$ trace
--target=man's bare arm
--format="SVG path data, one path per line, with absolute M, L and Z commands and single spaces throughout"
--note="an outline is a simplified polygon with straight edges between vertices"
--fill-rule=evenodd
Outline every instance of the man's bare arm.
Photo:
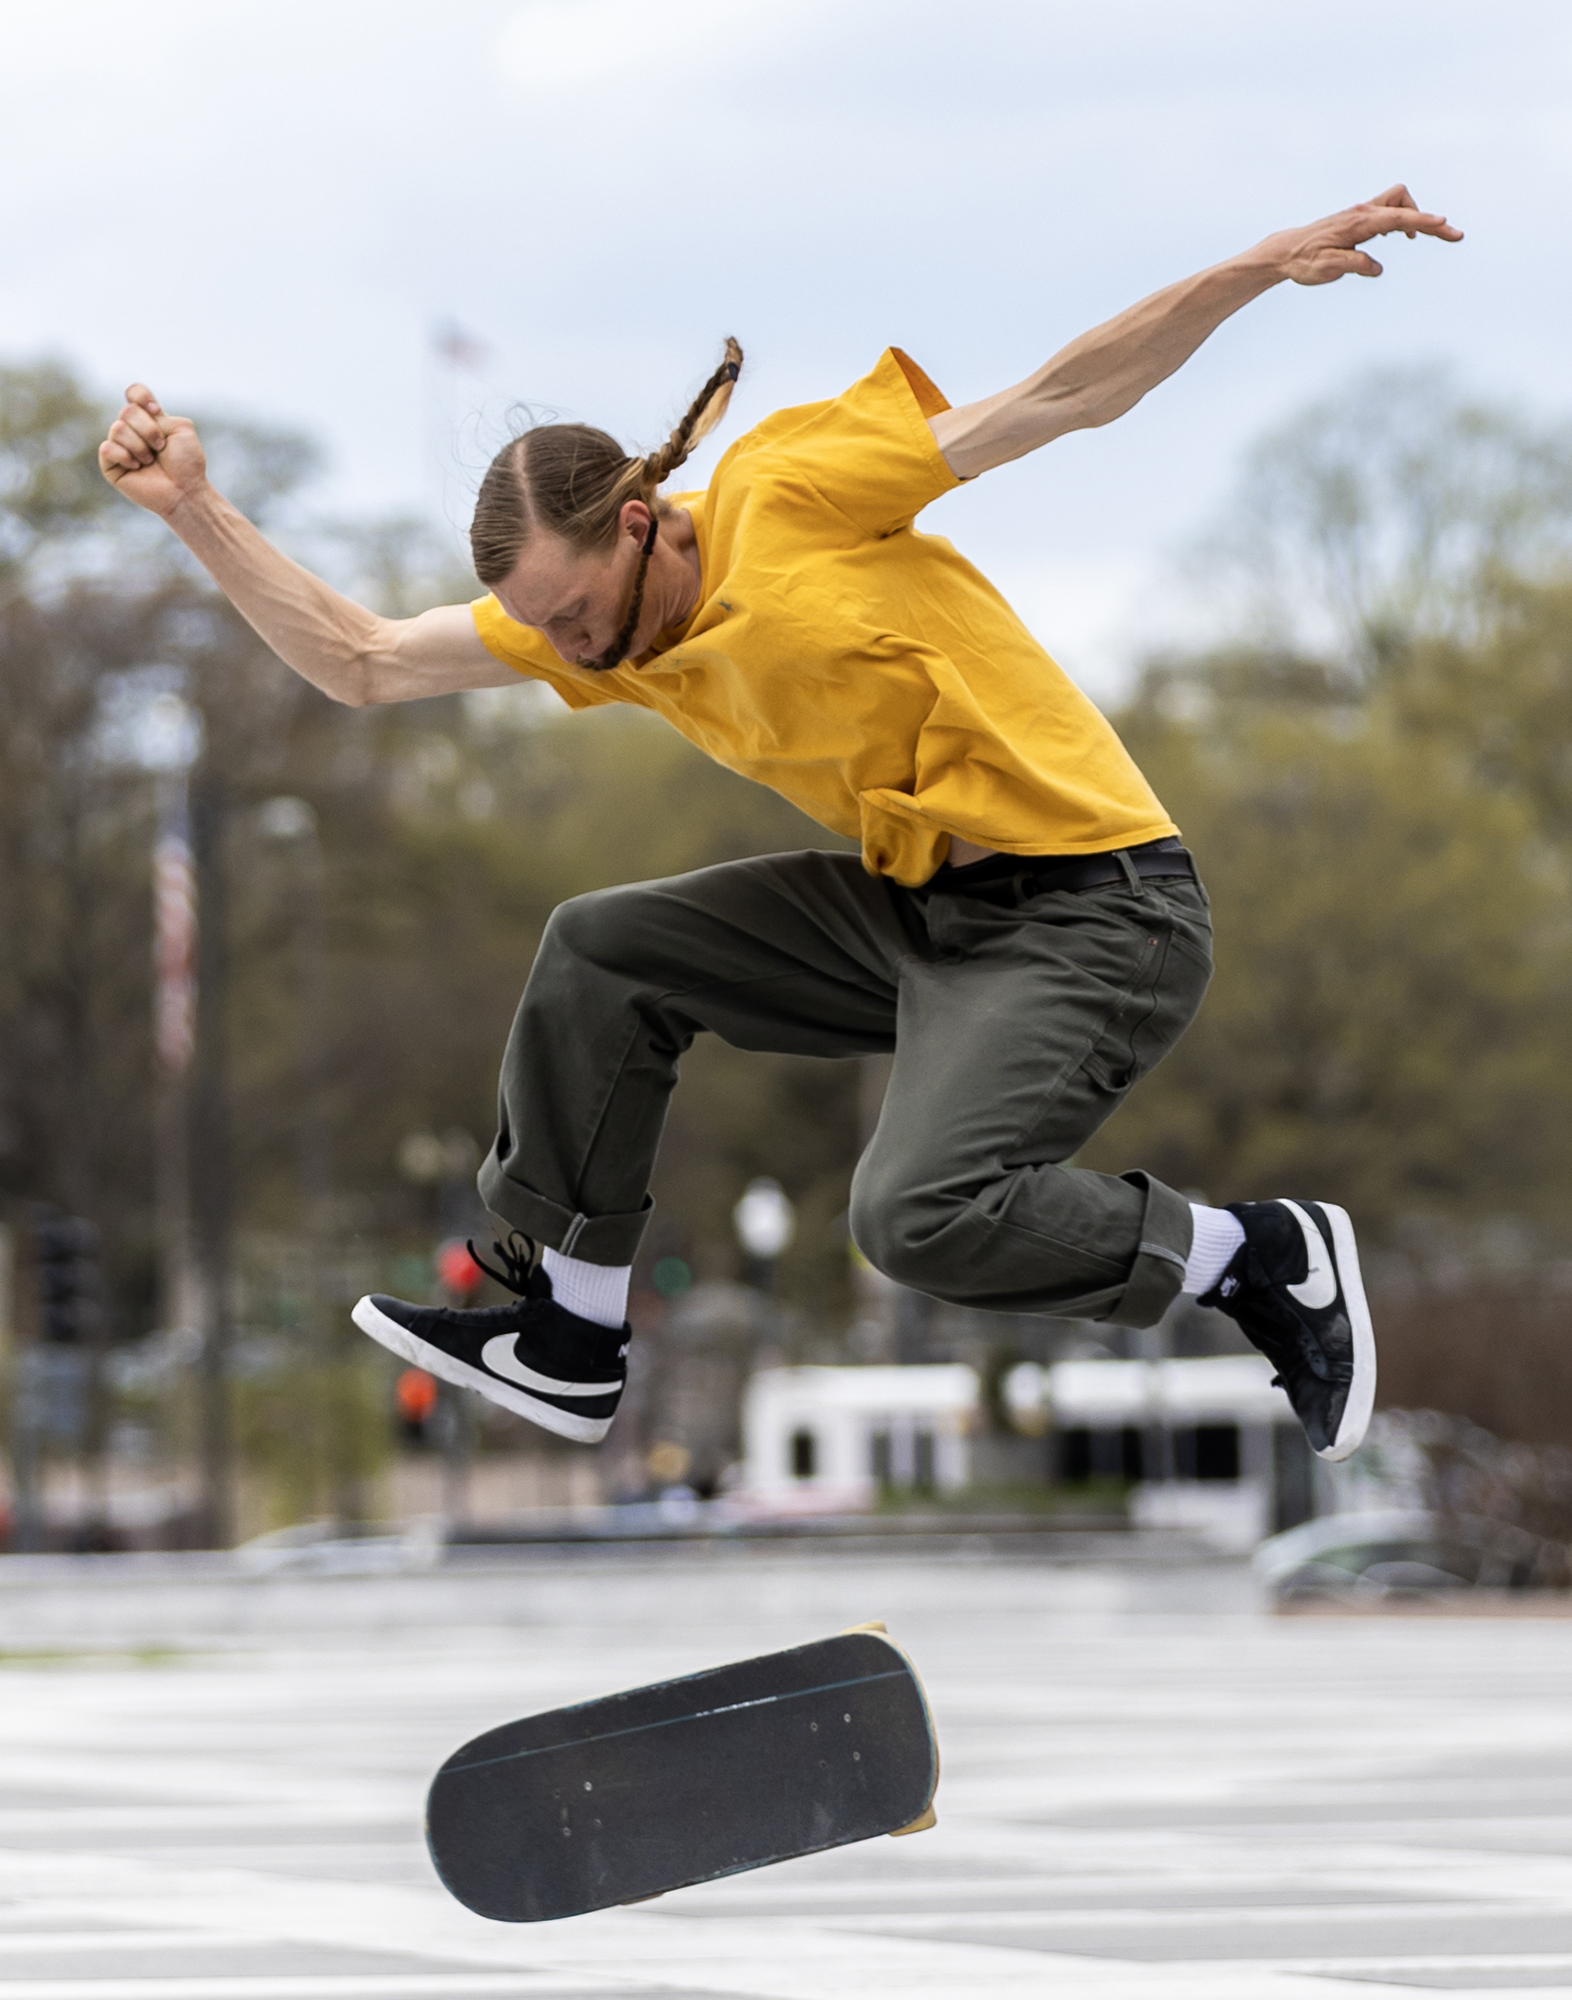
M 1275 234 L 1245 253 L 1157 293 L 1069 344 L 1026 381 L 993 397 L 933 416 L 928 423 L 952 472 L 965 479 L 1022 456 L 1068 432 L 1105 425 L 1128 411 L 1150 390 L 1176 371 L 1229 316 L 1282 280 L 1320 286 L 1348 274 L 1378 277 L 1383 267 L 1358 246 L 1372 238 L 1397 231 L 1457 242 L 1462 234 L 1439 216 L 1419 211 L 1405 187 L 1396 186 L 1377 198 L 1311 225 Z
M 490 653 L 480 640 L 467 605 L 439 607 L 408 619 L 384 618 L 340 594 L 272 546 L 246 517 L 209 484 L 200 440 L 189 419 L 167 416 L 146 386 L 135 384 L 98 455 L 106 479 L 139 505 L 163 517 L 271 649 L 293 669 L 337 701 L 360 706 L 516 683 L 518 676 Z

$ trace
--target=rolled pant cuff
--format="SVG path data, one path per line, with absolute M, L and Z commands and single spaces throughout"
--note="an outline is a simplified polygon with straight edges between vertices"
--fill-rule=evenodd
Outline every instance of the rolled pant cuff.
M 654 1206 L 648 1195 L 641 1210 L 632 1213 L 585 1217 L 545 1198 L 508 1177 L 487 1160 L 477 1178 L 478 1189 L 489 1211 L 540 1245 L 591 1263 L 615 1267 L 632 1265 Z
M 1146 1199 L 1138 1254 L 1122 1296 L 1104 1316 L 1110 1322 L 1140 1329 L 1157 1323 L 1181 1290 L 1194 1227 L 1188 1200 L 1142 1171 L 1133 1171 L 1120 1177 L 1145 1191 Z

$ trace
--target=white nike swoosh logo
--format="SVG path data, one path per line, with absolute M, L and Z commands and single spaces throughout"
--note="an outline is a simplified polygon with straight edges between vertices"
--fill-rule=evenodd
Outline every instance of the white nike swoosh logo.
M 1289 1283 L 1285 1287 L 1290 1296 L 1310 1310 L 1320 1310 L 1332 1305 L 1338 1294 L 1338 1282 L 1335 1267 L 1324 1239 L 1312 1220 L 1294 1201 L 1284 1199 L 1283 1204 L 1299 1222 L 1305 1236 L 1308 1264 L 1306 1277 L 1297 1283 Z
M 592 1383 L 564 1382 L 534 1371 L 519 1361 L 516 1354 L 516 1335 L 499 1335 L 488 1340 L 483 1347 L 481 1358 L 485 1367 L 494 1374 L 526 1388 L 558 1396 L 577 1397 L 596 1397 L 615 1393 L 620 1385 L 615 1381 Z

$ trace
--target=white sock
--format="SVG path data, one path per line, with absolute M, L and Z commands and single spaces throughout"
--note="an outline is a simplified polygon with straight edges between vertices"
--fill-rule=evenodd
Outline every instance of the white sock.
M 566 1256 L 550 1248 L 542 1248 L 542 1265 L 551 1281 L 555 1301 L 570 1311 L 601 1326 L 620 1328 L 625 1320 L 632 1267 L 607 1267 Z
M 1192 1203 L 1193 1239 L 1185 1269 L 1182 1289 L 1187 1294 L 1198 1295 L 1212 1289 L 1245 1239 L 1244 1230 L 1237 1217 L 1227 1210 Z

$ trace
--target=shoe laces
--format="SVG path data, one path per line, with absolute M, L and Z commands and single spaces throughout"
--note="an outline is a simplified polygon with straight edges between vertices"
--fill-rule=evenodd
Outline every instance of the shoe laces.
M 494 1239 L 492 1247 L 504 1268 L 498 1271 L 480 1255 L 472 1238 L 467 1240 L 468 1251 L 481 1270 L 515 1295 L 523 1297 L 530 1293 L 532 1273 L 535 1261 L 536 1247 L 532 1240 L 516 1230 L 510 1232 L 506 1243 Z

